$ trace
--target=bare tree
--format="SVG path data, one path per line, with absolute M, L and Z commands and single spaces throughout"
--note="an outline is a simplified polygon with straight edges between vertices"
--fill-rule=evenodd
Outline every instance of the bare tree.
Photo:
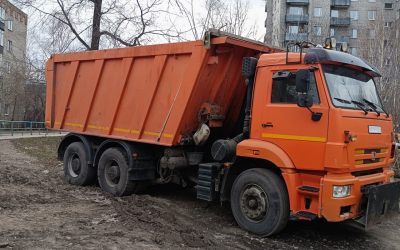
M 206 0 L 202 1 L 186 0 L 169 0 L 169 4 L 170 8 L 177 9 L 178 11 L 177 15 L 183 17 L 185 25 L 175 25 L 174 28 L 176 34 L 184 35 L 189 34 L 186 39 L 201 39 L 207 29 L 212 28 L 231 33 L 256 39 L 257 32 L 256 25 L 249 23 L 249 0 L 232 0 L 228 1 L 218 0 Z
M 384 105 L 388 112 L 392 114 L 394 126 L 396 131 L 400 131 L 400 67 L 398 63 L 400 59 L 400 20 L 392 21 L 385 21 L 384 12 L 377 13 L 375 21 L 371 21 L 368 26 L 363 27 L 363 29 L 358 32 L 359 36 L 358 55 L 363 58 L 376 67 L 382 75 L 382 77 L 376 79 L 377 87 Z
M 157 24 L 157 17 L 162 14 L 167 14 L 163 7 L 163 0 L 145 0 L 147 1 L 131 0 L 53 0 L 49 1 L 39 0 L 15 0 L 21 5 L 31 9 L 47 17 L 52 17 L 46 21 L 53 23 L 48 25 L 57 25 L 63 31 L 66 26 L 73 35 L 71 42 L 77 42 L 86 50 L 98 50 L 103 44 L 103 47 L 118 46 L 136 46 L 156 36 L 169 37 L 178 37 L 168 26 L 162 26 Z M 93 15 L 86 15 L 89 11 Z

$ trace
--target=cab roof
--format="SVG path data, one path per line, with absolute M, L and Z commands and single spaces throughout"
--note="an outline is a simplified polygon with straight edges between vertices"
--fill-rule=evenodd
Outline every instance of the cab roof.
M 338 51 L 323 49 L 325 48 L 310 48 L 307 52 L 302 54 L 301 63 L 308 64 L 322 63 L 323 64 L 338 64 L 351 66 L 360 70 L 364 72 L 372 77 L 380 77 L 381 75 L 377 69 L 366 62 L 360 58 L 354 56 L 350 54 Z M 263 67 L 263 66 L 286 65 L 288 61 L 288 63 L 299 63 L 300 59 L 300 53 L 273 53 L 269 54 L 262 54 L 259 60 L 258 66 Z M 288 55 L 288 60 L 286 58 Z

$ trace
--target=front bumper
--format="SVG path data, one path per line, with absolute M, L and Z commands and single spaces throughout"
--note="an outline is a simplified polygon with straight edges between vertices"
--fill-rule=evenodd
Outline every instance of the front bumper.
M 386 170 L 382 173 L 356 177 L 349 174 L 345 175 L 327 175 L 321 179 L 320 208 L 320 216 L 331 222 L 338 222 L 352 219 L 365 228 L 367 228 L 399 213 L 400 189 L 400 182 L 390 182 L 391 177 L 393 177 L 394 172 L 390 170 Z M 352 190 L 350 196 L 343 198 L 332 198 L 332 190 L 334 185 L 350 185 Z

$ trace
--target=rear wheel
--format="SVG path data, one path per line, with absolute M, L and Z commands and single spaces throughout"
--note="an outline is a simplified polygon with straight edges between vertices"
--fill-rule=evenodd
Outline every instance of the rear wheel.
M 65 180 L 69 183 L 73 185 L 77 185 L 81 186 L 90 184 L 95 181 L 96 174 L 96 170 L 92 167 L 87 164 L 87 155 L 83 143 L 79 142 L 72 142 L 67 148 L 65 152 L 63 161 L 64 167 L 64 172 Z
M 286 187 L 281 179 L 274 173 L 266 169 L 255 168 L 247 170 L 240 174 L 234 182 L 231 192 L 231 206 L 232 212 L 237 222 L 243 229 L 262 236 L 269 236 L 277 233 L 284 229 L 287 223 L 289 215 L 289 201 Z
M 105 150 L 101 156 L 98 165 L 98 180 L 99 184 L 103 191 L 113 194 L 115 196 L 124 196 L 129 194 L 142 192 L 145 185 L 146 184 L 138 181 L 133 181 L 129 180 L 129 162 L 125 153 L 121 149 L 117 148 L 110 148 Z

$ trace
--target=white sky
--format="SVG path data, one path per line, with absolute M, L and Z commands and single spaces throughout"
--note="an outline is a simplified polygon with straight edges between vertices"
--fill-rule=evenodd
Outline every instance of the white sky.
M 265 21 L 266 17 L 265 8 L 265 0 L 249 0 L 250 8 L 249 12 L 250 10 L 249 17 L 253 20 L 249 23 L 256 23 L 258 28 L 258 36 L 261 41 L 265 34 L 266 30 L 264 26 Z

